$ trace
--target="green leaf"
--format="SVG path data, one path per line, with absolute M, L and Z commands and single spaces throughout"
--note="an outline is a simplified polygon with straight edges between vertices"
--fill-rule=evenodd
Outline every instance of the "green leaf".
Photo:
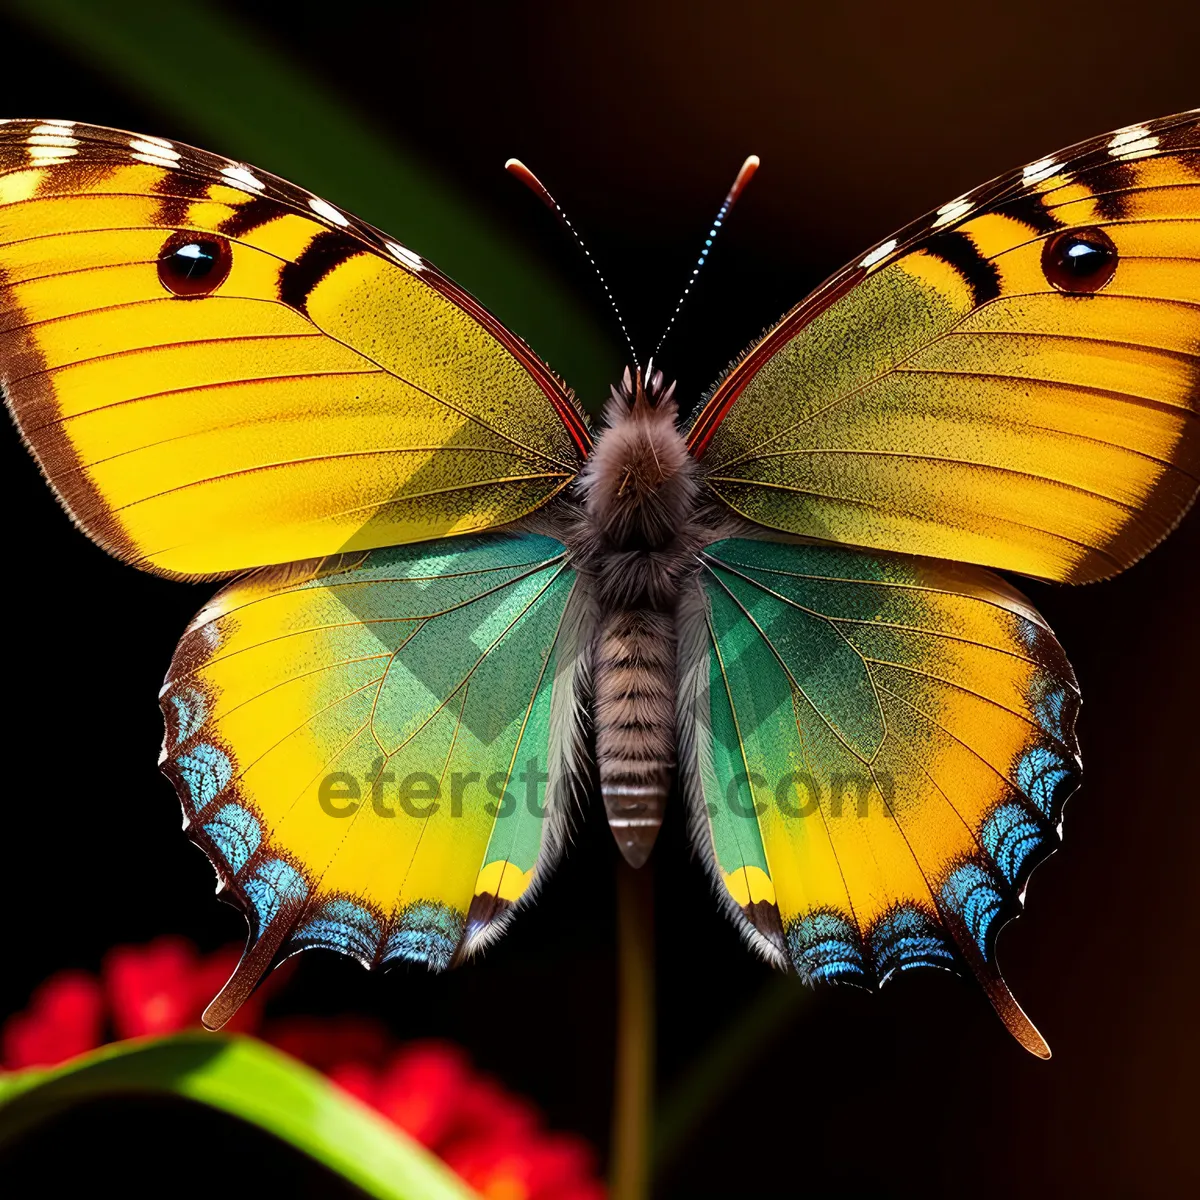
M 214 1035 L 187 1034 L 168 1038 L 118 1042 L 49 1070 L 31 1070 L 0 1076 L 0 1145 L 59 1112 L 79 1102 L 128 1094 L 170 1094 L 206 1105 L 242 1119 L 279 1138 L 328 1167 L 371 1196 L 386 1200 L 470 1200 L 478 1197 L 437 1159 L 396 1127 L 315 1072 L 255 1039 Z
M 210 150 L 244 160 L 292 180 L 399 237 L 467 289 L 521 336 L 585 398 L 604 397 L 621 364 L 621 353 L 569 290 L 522 255 L 506 235 L 417 157 L 372 126 L 372 122 L 250 28 L 202 0 L 111 0 L 100 6 L 89 0 L 10 0 L 7 9 L 97 69 L 106 72 L 117 85 L 196 131 Z M 89 113 L 4 114 L 89 120 Z

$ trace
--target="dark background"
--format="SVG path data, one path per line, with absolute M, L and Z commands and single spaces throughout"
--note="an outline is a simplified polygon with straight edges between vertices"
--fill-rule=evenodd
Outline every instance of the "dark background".
M 544 210 L 500 169 L 514 153 L 545 177 L 603 265 L 643 354 L 664 325 L 721 196 L 746 152 L 761 154 L 764 166 L 720 240 L 663 364 L 693 398 L 755 334 L 830 272 L 910 219 L 1003 170 L 1095 133 L 1200 104 L 1200 7 L 1180 2 L 944 6 L 673 2 L 337 5 L 223 6 L 257 36 L 275 43 L 486 211 L 520 250 L 576 290 L 607 329 L 603 298 Z M 1000 939 L 1010 986 L 1055 1050 L 1050 1064 L 1031 1059 L 1006 1034 L 975 985 L 928 971 L 873 996 L 826 988 L 803 999 L 660 1178 L 659 1196 L 881 1193 L 1162 1195 L 1196 1185 L 1198 916 L 1195 682 L 1200 666 L 1195 604 L 1200 517 L 1192 516 L 1155 555 L 1112 583 L 1074 590 L 1026 586 L 1069 650 L 1083 689 L 1084 788 L 1068 808 L 1065 849 L 1034 877 L 1030 912 Z M 178 931 L 211 948 L 242 936 L 242 918 L 212 898 L 213 871 L 179 831 L 179 805 L 156 767 L 161 727 L 155 697 L 177 637 L 212 588 L 168 583 L 117 565 L 70 527 L 10 430 L 0 441 L 7 514 L 4 921 L 0 1016 L 24 1005 L 37 982 L 63 965 L 95 969 L 108 946 Z M 436 979 L 416 969 L 375 977 L 332 955 L 306 955 L 273 1011 L 378 1014 L 402 1037 L 438 1034 L 466 1044 L 476 1061 L 537 1101 L 553 1123 L 606 1147 L 614 1028 L 614 848 L 594 806 L 576 844 L 536 905 L 481 962 Z M 660 1084 L 665 1092 L 745 1012 L 772 974 L 743 949 L 689 852 L 678 805 L 652 859 L 657 897 Z M 0 108 L 6 116 L 70 117 L 195 142 L 203 135 L 0 5 Z M 263 1186 L 282 1151 L 245 1151 L 238 1190 Z M 181 40 L 178 55 L 205 56 L 204 40 Z

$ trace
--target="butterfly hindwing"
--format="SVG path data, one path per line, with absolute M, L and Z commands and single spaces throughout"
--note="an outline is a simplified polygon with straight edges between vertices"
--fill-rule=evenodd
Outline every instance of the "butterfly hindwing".
M 768 957 L 804 976 L 873 985 L 919 964 L 974 971 L 1009 1028 L 1033 1052 L 1047 1055 L 1045 1044 L 1010 995 L 995 964 L 995 933 L 1018 910 L 1028 873 L 1057 845 L 1062 806 L 1077 780 L 1078 757 L 1073 727 L 1079 699 L 1073 673 L 1051 630 L 1017 591 L 984 570 L 922 559 L 819 546 L 728 538 L 705 548 L 700 585 L 680 626 L 681 766 L 699 851 L 714 865 L 718 894 L 750 940 Z
M 189 828 L 250 920 L 251 938 L 244 961 L 206 1019 L 219 1025 L 279 957 L 311 945 L 341 951 L 369 966 L 416 960 L 439 970 L 499 932 L 512 905 L 528 895 L 561 843 L 577 709 L 577 676 L 582 650 L 574 577 L 560 542 L 537 534 L 495 534 L 452 539 L 256 571 L 229 585 L 197 616 L 178 647 L 161 698 L 167 725 L 163 768 L 177 787 Z
M 1111 575 L 1138 559 L 1171 529 L 1195 497 L 1200 464 L 1200 113 L 1194 112 L 1108 134 L 1030 165 L 950 202 L 843 270 L 788 315 L 726 375 L 692 425 L 688 440 L 717 496 L 759 525 L 832 542 L 982 564 L 1051 579 L 1081 582 Z M 1101 262 L 1079 239 L 1112 247 L 1108 269 L 1075 280 L 1069 272 L 1075 254 Z
M 527 347 L 421 257 L 326 202 L 265 173 L 176 143 L 66 122 L 0 122 L 0 384 L 26 439 L 70 513 L 101 545 L 137 566 L 177 576 L 216 576 L 252 567 L 490 528 L 513 521 L 543 504 L 576 476 L 590 441 L 572 396 Z M 214 247 L 226 273 L 209 293 L 178 294 L 161 278 L 160 261 L 170 248 Z

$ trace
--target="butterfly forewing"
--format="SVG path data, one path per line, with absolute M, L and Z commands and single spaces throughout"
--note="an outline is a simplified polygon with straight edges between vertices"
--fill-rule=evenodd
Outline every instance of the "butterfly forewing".
M 1075 583 L 1111 575 L 1139 558 L 1169 531 L 1194 498 L 1200 462 L 1195 420 L 1200 401 L 1200 120 L 1193 113 L 1124 129 L 1041 160 L 949 203 L 844 269 L 783 319 L 723 379 L 692 425 L 688 439 L 718 497 L 758 524 L 829 541 L 978 563 Z
M 11 121 L 0 124 L 0 384 L 25 437 L 71 514 L 101 545 L 137 566 L 180 576 L 220 575 L 259 565 L 479 530 L 510 522 L 545 503 L 575 477 L 590 443 L 584 420 L 569 393 L 523 344 L 421 257 L 325 201 L 260 171 L 175 143 L 66 122 Z

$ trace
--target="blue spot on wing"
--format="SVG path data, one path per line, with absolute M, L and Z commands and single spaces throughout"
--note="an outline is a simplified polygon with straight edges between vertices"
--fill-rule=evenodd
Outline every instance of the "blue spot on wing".
M 1035 652 L 1045 633 L 1042 627 L 1035 622 L 1020 616 L 1016 620 L 1015 629 L 1017 638 L 1026 651 Z
M 187 788 L 194 813 L 199 813 L 215 800 L 228 784 L 233 774 L 231 762 L 224 752 L 212 744 L 200 742 L 190 751 L 178 757 L 175 762 L 176 769 Z
M 988 955 L 990 937 L 1003 910 L 1004 898 L 987 872 L 977 863 L 966 863 L 954 870 L 941 889 L 941 899 L 946 908 L 957 915 L 964 923 L 985 959 Z
M 850 982 L 865 982 L 867 978 L 865 963 L 854 927 L 842 916 L 831 913 L 814 913 L 791 924 L 786 933 L 789 954 L 798 973 L 822 980 L 842 980 Z
M 463 934 L 464 920 L 462 914 L 443 904 L 431 901 L 420 901 L 410 905 L 400 914 L 397 926 L 388 937 L 382 958 L 384 962 L 399 960 L 424 963 L 434 970 L 442 970 L 449 966 Z
M 256 849 L 261 839 L 261 830 L 257 819 L 248 810 L 237 804 L 226 804 L 217 812 L 212 820 L 204 825 L 204 829 L 218 851 L 225 860 L 233 874 L 239 873 Z
M 208 702 L 204 694 L 194 687 L 189 686 L 169 697 L 174 714 L 174 723 L 173 743 L 178 744 L 185 742 L 201 729 L 208 716 Z
M 1019 788 L 1046 817 L 1052 819 L 1060 786 L 1075 776 L 1075 768 L 1055 749 L 1043 746 L 1033 746 L 1022 755 L 1017 764 L 1017 783 Z
M 293 935 L 294 939 L 307 945 L 334 950 L 368 963 L 374 959 L 380 939 L 380 924 L 376 917 L 361 905 L 347 899 L 335 898 L 324 903 L 313 918 Z
M 1064 740 L 1065 736 L 1064 725 L 1064 717 L 1066 701 L 1066 689 L 1057 685 L 1046 688 L 1043 695 L 1034 704 L 1034 713 L 1043 729 L 1057 739 Z
M 915 907 L 905 906 L 878 921 L 871 931 L 868 939 L 877 973 L 882 982 L 895 972 L 922 966 L 932 966 L 953 969 L 956 964 L 956 956 L 943 931 L 933 917 Z
M 1043 827 L 1021 804 L 1010 801 L 998 806 L 984 823 L 980 831 L 980 841 L 1009 884 L 1016 884 L 1027 861 L 1038 852 L 1045 842 Z
M 307 897 L 308 887 L 302 876 L 292 867 L 281 859 L 275 858 L 261 864 L 250 878 L 241 885 L 257 916 L 259 934 L 267 927 L 285 904 L 303 901 Z

